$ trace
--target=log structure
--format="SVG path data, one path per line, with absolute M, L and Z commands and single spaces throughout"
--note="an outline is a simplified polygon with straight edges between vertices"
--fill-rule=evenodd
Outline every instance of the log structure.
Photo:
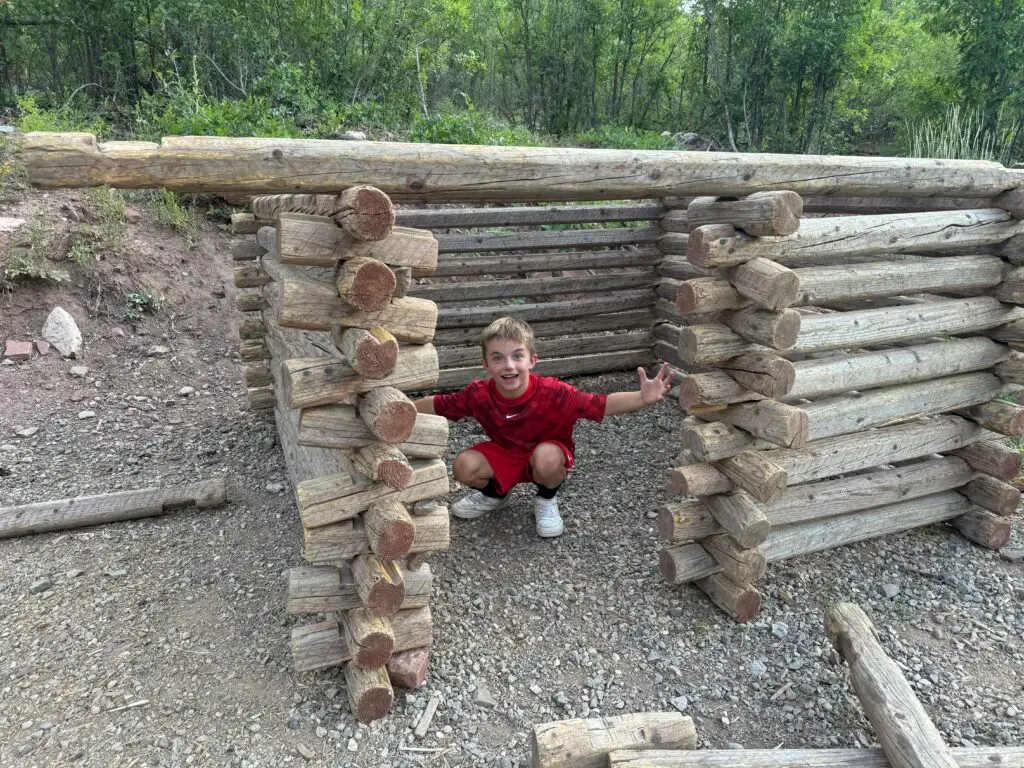
M 395 665 L 398 685 L 425 679 L 432 635 L 429 601 L 433 581 L 426 555 L 448 548 L 448 512 L 443 505 L 414 519 L 411 504 L 440 497 L 449 491 L 446 471 L 442 463 L 449 427 L 442 417 L 419 415 L 405 391 L 435 388 L 439 377 L 438 356 L 432 343 L 437 326 L 438 308 L 431 299 L 404 296 L 411 277 L 428 275 L 437 263 L 437 241 L 430 231 L 394 226 L 395 208 L 381 190 L 363 185 L 338 195 L 273 195 L 254 199 L 258 238 L 232 248 L 233 256 L 247 266 L 236 268 L 236 283 L 256 290 L 238 296 L 237 307 L 247 313 L 238 331 L 247 341 L 245 379 L 252 402 L 274 410 L 304 529 L 306 565 L 290 569 L 287 612 L 299 614 L 329 614 L 331 621 L 297 626 L 292 635 L 293 660 L 298 671 L 343 665 L 351 708 L 363 723 L 386 715 L 394 698 L 388 670 L 394 653 L 415 654 L 417 675 L 410 675 L 409 663 Z
M 677 369 L 679 406 L 688 413 L 679 432 L 683 454 L 669 476 L 668 491 L 677 496 L 658 511 L 662 577 L 672 585 L 692 583 L 738 622 L 753 619 L 761 606 L 756 584 L 767 563 L 941 521 L 982 547 L 1003 547 L 1021 495 L 1009 482 L 1020 470 L 1020 454 L 998 440 L 1024 432 L 1024 408 L 1003 400 L 1008 386 L 1024 383 L 1024 368 L 1008 347 L 1024 341 L 1022 272 L 1007 264 L 1022 237 L 1020 221 L 994 197 L 986 208 L 964 200 L 956 207 L 838 206 L 836 213 L 802 221 L 800 196 L 782 192 L 739 199 L 664 199 L 661 278 L 654 352 Z M 820 200 L 814 210 L 830 212 Z

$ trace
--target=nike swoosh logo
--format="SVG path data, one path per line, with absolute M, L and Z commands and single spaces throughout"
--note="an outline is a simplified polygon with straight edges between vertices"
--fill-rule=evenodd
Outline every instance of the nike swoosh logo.
M 518 416 L 520 414 L 511 414 L 504 417 L 507 419 L 512 419 Z

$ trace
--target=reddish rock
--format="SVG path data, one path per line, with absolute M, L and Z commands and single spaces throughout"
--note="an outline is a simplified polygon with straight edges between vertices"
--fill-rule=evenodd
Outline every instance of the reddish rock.
M 38 354 L 43 356 L 47 355 L 50 351 L 51 347 L 50 343 L 44 340 L 35 340 L 34 342 L 36 350 Z
M 410 689 L 416 689 L 422 687 L 426 682 L 429 664 L 429 648 L 425 647 L 402 652 L 394 653 L 387 665 L 386 669 L 392 684 Z
M 24 361 L 31 358 L 33 351 L 33 346 L 32 342 L 28 341 L 7 340 L 5 347 L 4 358 L 17 361 Z

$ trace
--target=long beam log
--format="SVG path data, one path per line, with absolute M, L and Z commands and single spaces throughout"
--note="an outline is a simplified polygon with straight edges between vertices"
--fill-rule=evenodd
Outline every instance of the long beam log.
M 694 265 L 704 268 L 733 267 L 758 257 L 768 258 L 787 267 L 824 261 L 840 263 L 852 258 L 902 253 L 943 253 L 995 246 L 1024 231 L 1024 227 L 1004 210 L 994 208 L 955 212 L 912 213 L 876 216 L 852 216 L 803 220 L 798 232 L 785 237 L 753 237 L 738 233 L 725 237 L 718 225 L 697 228 L 688 236 L 687 257 Z
M 436 229 L 475 227 L 493 227 L 556 224 L 659 220 L 664 213 L 665 207 L 657 202 L 643 203 L 595 205 L 490 207 L 478 208 L 400 209 L 396 211 L 396 223 L 403 226 Z
M 798 155 L 441 145 L 267 138 L 165 137 L 157 147 L 118 142 L 98 143 L 92 134 L 32 133 L 27 134 L 22 151 L 31 183 L 46 188 L 107 185 L 117 188 L 167 188 L 181 192 L 227 192 L 238 194 L 317 192 L 335 193 L 359 184 L 372 184 L 397 200 L 552 200 L 632 199 L 656 196 L 745 195 L 760 191 L 787 189 L 804 196 L 821 195 L 918 197 L 929 196 L 991 197 L 1024 184 L 1024 174 L 987 161 Z
M 531 768 L 604 768 L 607 764 L 607 755 L 612 750 L 644 747 L 656 745 L 673 749 L 696 749 L 697 735 L 692 719 L 677 712 L 647 712 L 598 718 L 565 720 L 539 724 L 534 727 L 532 735 Z
M 897 768 L 887 757 L 882 748 L 852 749 L 809 749 L 679 750 L 655 749 L 612 751 L 608 757 L 607 768 Z M 973 747 L 949 749 L 959 768 L 1024 768 L 1024 747 Z
M 661 254 L 656 247 L 639 247 L 619 250 L 563 251 L 546 253 L 455 256 L 449 255 L 439 258 L 437 267 L 430 277 L 469 276 L 479 276 L 514 273 L 590 269 L 614 269 L 632 267 L 655 267 L 661 260 Z

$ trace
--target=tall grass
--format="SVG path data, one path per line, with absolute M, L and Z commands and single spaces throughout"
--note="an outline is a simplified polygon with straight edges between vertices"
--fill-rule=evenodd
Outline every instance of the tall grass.
M 988 126 L 981 110 L 963 109 L 958 105 L 949 105 L 943 118 L 936 120 L 924 120 L 915 124 L 905 123 L 910 157 L 930 158 L 992 160 L 1008 165 L 1012 159 L 1011 155 L 1019 128 L 1018 121 L 1012 121 L 1009 127 L 1005 127 L 1002 109 L 997 117 L 995 130 Z

